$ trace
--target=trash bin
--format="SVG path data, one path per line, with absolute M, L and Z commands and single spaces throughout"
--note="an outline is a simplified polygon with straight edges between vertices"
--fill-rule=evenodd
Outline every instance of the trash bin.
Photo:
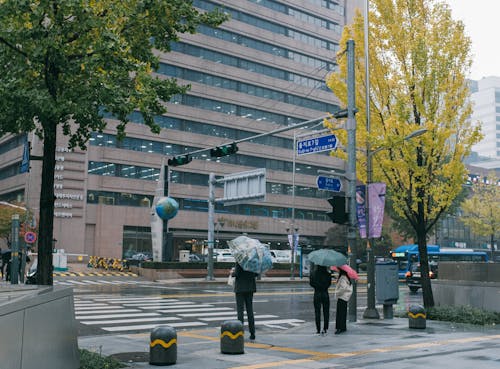
M 426 312 L 424 307 L 420 305 L 413 305 L 409 307 L 408 316 L 409 328 L 418 329 L 425 329 L 426 327 Z
M 156 326 L 151 332 L 150 339 L 150 354 L 149 363 L 152 365 L 171 365 L 176 363 L 177 355 L 177 336 L 175 328 L 167 325 Z
M 221 332 L 220 341 L 221 353 L 226 354 L 244 354 L 244 337 L 243 324 L 238 320 L 231 320 L 229 321 L 224 321 L 221 326 Z

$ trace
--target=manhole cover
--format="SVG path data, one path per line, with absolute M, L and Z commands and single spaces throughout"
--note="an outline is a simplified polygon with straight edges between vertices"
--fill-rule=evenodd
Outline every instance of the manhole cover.
M 129 362 L 149 362 L 149 352 L 127 352 L 125 353 L 118 353 L 110 355 L 110 356 L 119 361 L 124 363 Z

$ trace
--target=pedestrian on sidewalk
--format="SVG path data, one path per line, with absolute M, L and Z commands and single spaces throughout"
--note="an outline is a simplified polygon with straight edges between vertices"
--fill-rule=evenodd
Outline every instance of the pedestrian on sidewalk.
M 243 325 L 244 323 L 244 309 L 246 309 L 248 321 L 248 327 L 250 334 L 250 340 L 255 340 L 255 325 L 253 307 L 253 295 L 256 291 L 256 278 L 259 274 L 244 270 L 238 262 L 235 267 L 234 275 L 235 279 L 234 284 L 234 290 L 236 297 L 237 316 Z
M 346 331 L 347 304 L 352 294 L 353 290 L 352 284 L 350 279 L 347 274 L 347 272 L 340 267 L 337 267 L 339 272 L 339 276 L 337 280 L 335 291 L 335 295 L 337 299 L 336 320 L 336 329 L 335 334 L 339 334 Z
M 329 324 L 329 318 L 330 300 L 328 292 L 328 289 L 331 285 L 331 274 L 325 266 L 317 265 L 313 265 L 310 275 L 310 279 L 309 283 L 314 289 L 314 295 L 313 300 L 315 316 L 316 332 L 317 335 L 327 335 Z M 323 309 L 323 329 L 321 332 L 321 309 Z

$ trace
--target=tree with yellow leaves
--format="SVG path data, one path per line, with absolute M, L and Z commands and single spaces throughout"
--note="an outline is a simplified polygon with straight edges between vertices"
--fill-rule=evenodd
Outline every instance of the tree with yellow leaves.
M 472 195 L 463 202 L 461 208 L 463 211 L 463 215 L 460 220 L 471 228 L 472 232 L 481 236 L 490 236 L 491 256 L 493 256 L 495 239 L 499 236 L 500 230 L 500 183 L 497 177 L 492 172 L 484 183 L 480 181 L 472 184 Z
M 355 40 L 356 105 L 359 110 L 357 117 L 357 143 L 378 151 L 373 156 L 373 180 L 386 182 L 396 212 L 408 222 L 414 230 L 419 249 L 422 275 L 422 287 L 425 307 L 434 306 L 434 300 L 428 275 L 427 236 L 437 221 L 460 192 L 467 172 L 461 160 L 470 153 L 471 146 L 481 138 L 480 130 L 468 120 L 472 108 L 468 99 L 469 93 L 466 77 L 471 65 L 469 38 L 465 36 L 463 23 L 452 19 L 449 5 L 433 0 L 371 0 L 369 16 L 370 132 L 366 131 L 366 85 L 364 41 L 364 21 L 361 13 L 357 14 L 352 25 L 344 29 L 342 44 L 351 39 Z M 339 53 L 339 71 L 328 76 L 327 84 L 343 103 L 347 101 L 346 79 L 347 67 L 346 57 Z M 366 181 L 366 151 L 358 157 L 358 179 Z M 403 137 L 419 129 L 427 129 L 426 133 L 413 140 L 404 141 Z

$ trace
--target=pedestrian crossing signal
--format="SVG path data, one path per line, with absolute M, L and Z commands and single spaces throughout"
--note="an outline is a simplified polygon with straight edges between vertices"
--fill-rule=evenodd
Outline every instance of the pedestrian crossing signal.
M 333 223 L 342 224 L 346 224 L 348 220 L 348 214 L 346 211 L 346 198 L 343 196 L 335 196 L 328 199 L 328 201 L 332 207 L 332 211 L 327 213 L 328 217 L 332 220 Z
M 192 161 L 192 157 L 189 155 L 185 155 L 181 156 L 177 156 L 172 158 L 168 160 L 168 165 L 171 166 L 179 166 L 187 164 L 191 162 Z

